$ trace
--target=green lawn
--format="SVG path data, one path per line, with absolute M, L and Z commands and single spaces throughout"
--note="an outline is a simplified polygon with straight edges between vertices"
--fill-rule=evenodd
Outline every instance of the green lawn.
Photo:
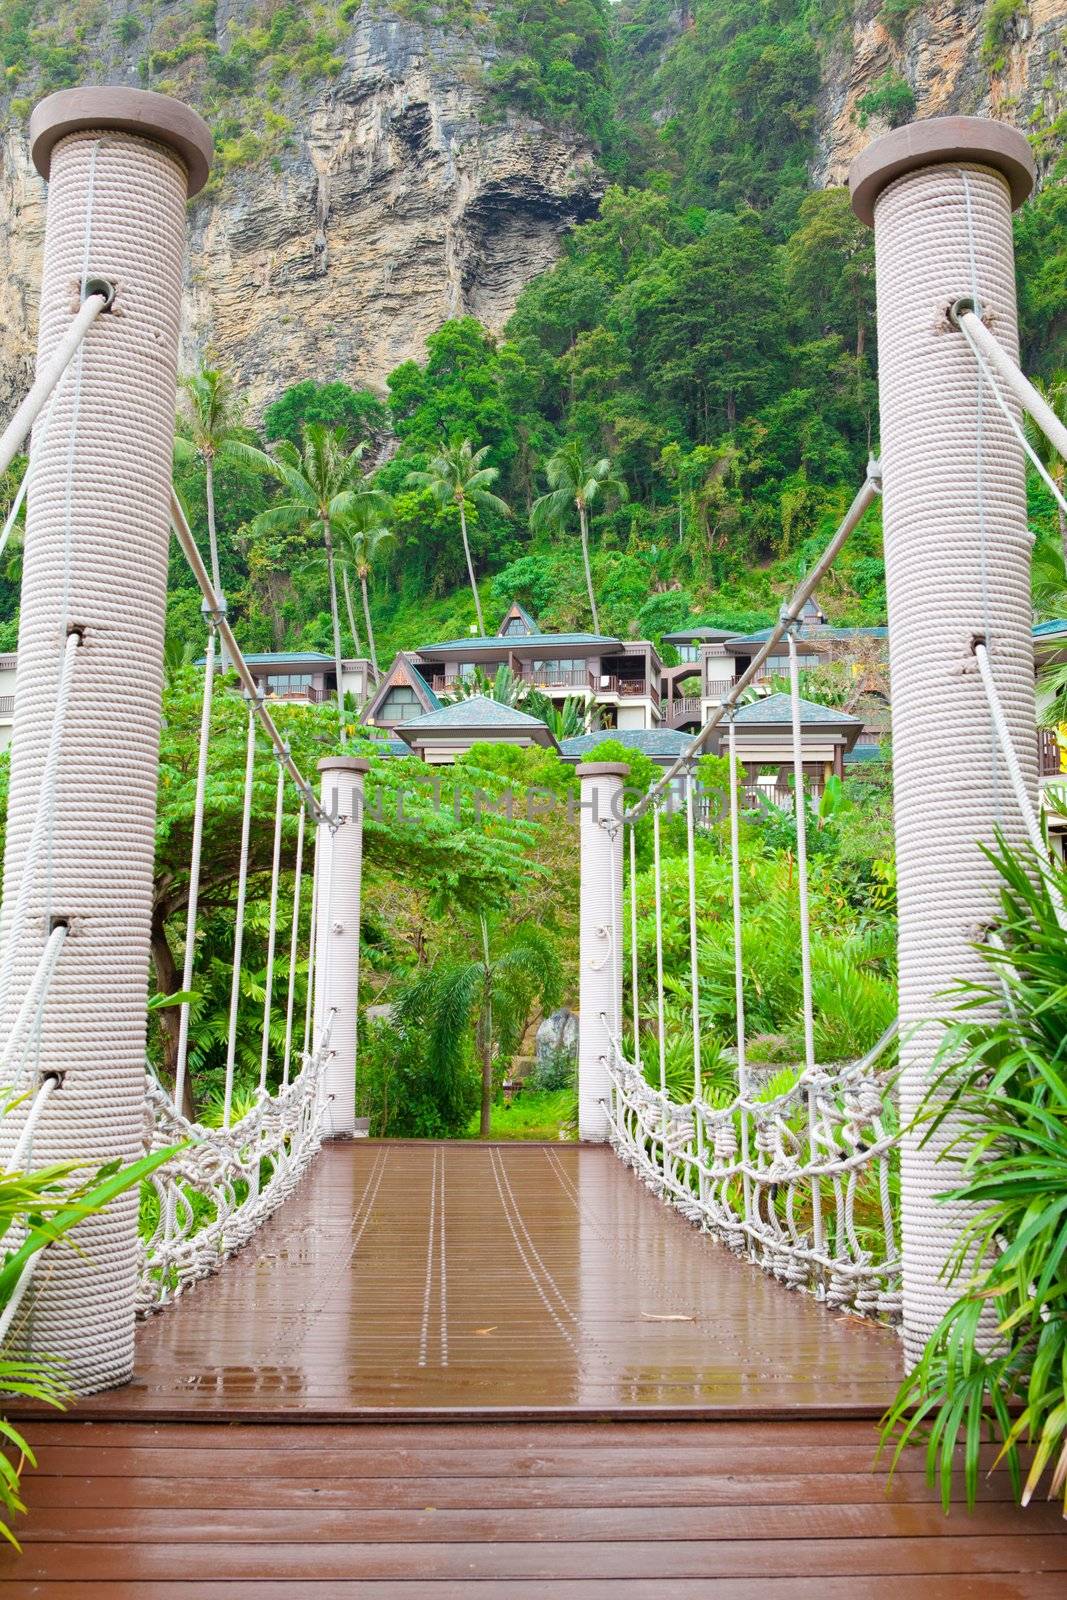
M 493 1104 L 491 1114 L 490 1137 L 495 1140 L 555 1140 L 559 1137 L 563 1124 L 573 1117 L 575 1106 L 575 1090 L 565 1090 L 543 1093 L 520 1093 L 509 1107 L 501 1101 Z M 475 1115 L 468 1130 L 468 1136 L 475 1139 L 479 1136 L 479 1117 Z M 573 1131 L 567 1131 L 566 1138 L 574 1138 Z

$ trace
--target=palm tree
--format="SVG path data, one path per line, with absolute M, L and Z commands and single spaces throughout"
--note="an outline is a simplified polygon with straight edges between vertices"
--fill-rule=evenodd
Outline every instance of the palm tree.
M 347 451 L 345 429 L 310 423 L 304 429 L 302 451 L 286 440 L 279 441 L 265 460 L 290 496 L 259 514 L 252 523 L 253 532 L 296 532 L 322 542 L 328 574 L 340 737 L 343 745 L 346 736 L 341 661 L 341 641 L 337 591 L 334 531 L 348 517 L 374 508 L 379 520 L 389 513 L 390 501 L 384 493 L 371 487 L 360 466 L 365 444 Z
M 196 373 L 180 378 L 180 384 L 186 403 L 179 419 L 180 431 L 174 439 L 174 460 L 179 466 L 199 460 L 204 470 L 212 583 L 217 597 L 222 598 L 216 522 L 214 472 L 215 462 L 236 461 L 258 467 L 264 464 L 264 454 L 253 446 L 251 431 L 244 424 L 244 403 L 229 375 L 217 369 L 201 367 Z
M 531 513 L 531 527 L 535 532 L 564 526 L 573 504 L 578 510 L 585 575 L 594 633 L 599 633 L 599 622 L 592 580 L 589 553 L 589 509 L 598 498 L 613 493 L 620 499 L 628 498 L 625 484 L 613 475 L 611 458 L 594 459 L 581 439 L 573 438 L 564 443 L 549 459 L 545 467 L 550 492 L 535 501 Z
M 505 663 L 501 663 L 494 676 L 490 678 L 479 668 L 454 680 L 445 697 L 450 703 L 483 696 L 503 705 L 518 709 L 523 708 L 535 693 L 531 685 L 527 683 Z
M 339 525 L 337 542 L 341 563 L 346 604 L 354 638 L 358 640 L 353 621 L 348 572 L 350 566 L 359 580 L 372 669 L 376 680 L 379 675 L 375 641 L 369 606 L 368 579 L 380 551 L 395 535 L 382 521 L 384 509 L 379 503 L 361 500 Z
M 410 472 L 406 481 L 408 486 L 428 489 L 439 507 L 444 508 L 454 505 L 458 508 L 463 545 L 480 636 L 485 630 L 467 531 L 467 506 L 510 516 L 510 509 L 502 499 L 491 492 L 489 487 L 498 477 L 498 469 L 481 465 L 488 452 L 488 445 L 475 452 L 470 441 L 465 439 L 459 445 L 451 445 L 431 459 L 426 470 Z
M 429 1070 L 441 1084 L 454 1084 L 462 1067 L 465 1048 L 471 1029 L 481 1070 L 480 1137 L 489 1137 L 494 1055 L 508 1056 L 519 1047 L 535 1000 L 546 1011 L 556 1004 L 561 984 L 561 970 L 555 949 L 538 929 L 523 925 L 510 934 L 499 953 L 492 954 L 486 916 L 480 916 L 481 954 L 470 961 L 442 961 L 415 974 L 404 986 L 393 1009 L 393 1026 L 421 1040 Z
M 1067 464 L 1041 428 L 1027 416 L 1025 423 L 1027 440 L 1062 495 L 1067 489 Z M 1047 383 L 1037 379 L 1035 385 L 1058 418 L 1067 423 L 1067 373 L 1057 372 Z M 1067 561 L 1067 513 L 1057 504 L 1058 525 L 1064 560 Z

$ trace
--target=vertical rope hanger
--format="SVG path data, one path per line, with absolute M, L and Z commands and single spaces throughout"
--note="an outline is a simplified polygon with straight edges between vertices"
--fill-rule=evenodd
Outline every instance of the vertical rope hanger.
M 225 1072 L 223 1127 L 227 1130 L 231 1124 L 232 1104 L 243 947 L 252 794 L 254 775 L 256 729 L 255 704 L 249 699 L 248 720 L 237 903 L 235 910 L 235 929 Z
M 265 1092 L 270 1048 L 270 1028 L 276 940 L 279 881 L 285 790 L 285 767 L 278 759 L 275 807 L 267 957 L 265 976 L 259 1088 L 261 1093 Z
M 787 633 L 791 705 L 791 727 L 794 781 L 794 807 L 797 842 L 797 869 L 801 951 L 802 989 L 805 1071 L 810 1079 L 815 1067 L 807 842 L 807 823 L 801 727 L 798 660 L 794 625 Z M 817 1178 L 812 1182 L 812 1224 L 815 1249 L 822 1249 L 822 1221 L 819 1182 Z M 808 1088 L 808 1121 L 812 1152 L 816 1147 L 817 1115 L 817 1091 L 813 1083 Z
M 304 841 L 306 822 L 306 808 L 301 795 L 299 805 L 294 877 L 294 888 L 288 973 L 285 1039 L 283 1057 L 282 1084 L 287 1087 L 289 1081 L 294 1015 L 295 982 L 299 937 L 301 906 Z
M 636 823 L 629 823 L 629 830 L 631 969 L 631 995 L 634 1041 L 634 1058 L 636 1066 L 641 1067 L 640 1019 L 639 1003 L 637 918 L 636 827 Z
M 746 1102 L 749 1093 L 744 988 L 743 928 L 740 872 L 739 809 L 735 713 L 731 706 L 728 721 L 729 782 L 730 796 L 731 890 L 732 896 L 735 996 L 735 1016 L 738 1094 Z M 747 1170 L 750 1157 L 750 1122 L 748 1110 L 742 1109 L 740 1115 L 740 1137 L 742 1161 L 746 1169 L 743 1181 L 745 1218 L 747 1223 L 752 1221 L 752 1186 Z
M 661 1093 L 666 1094 L 667 1085 L 666 1072 L 665 1019 L 662 904 L 660 825 L 660 809 L 658 798 L 653 810 L 654 876 L 656 948 L 657 990 L 657 1019 L 659 1074 L 659 1085 Z
M 210 741 L 217 629 L 214 614 L 209 613 L 201 714 L 190 860 L 186 929 L 182 984 L 183 993 L 189 994 L 194 974 L 208 752 Z M 187 1066 L 190 1020 L 190 1000 L 182 1000 L 180 1008 L 174 1099 L 179 1111 L 183 1103 Z

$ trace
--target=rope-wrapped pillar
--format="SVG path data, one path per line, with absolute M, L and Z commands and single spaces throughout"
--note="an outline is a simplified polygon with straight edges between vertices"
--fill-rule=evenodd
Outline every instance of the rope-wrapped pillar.
M 0 1035 L 5 1037 L 50 932 L 59 923 L 69 928 L 41 1016 L 36 1045 L 21 1081 L 32 1087 L 42 1074 L 61 1077 L 33 1137 L 32 1165 L 77 1158 L 91 1170 L 112 1160 L 131 1161 L 144 1153 L 146 1011 L 176 377 L 187 196 L 202 187 L 210 164 L 211 132 L 196 114 L 164 96 L 129 90 L 96 89 L 59 92 L 38 105 L 31 122 L 32 158 L 49 185 L 37 357 L 39 372 L 60 342 L 85 295 L 105 286 L 114 301 L 92 326 L 32 443 L 5 860 Z M 90 1392 L 127 1381 L 132 1371 L 138 1195 L 132 1192 L 77 1229 L 75 1243 L 48 1250 L 11 1342 L 57 1358 L 75 1391 Z M 1 1138 L 10 1150 L 26 1106 L 4 1117 Z
M 1031 794 L 1037 786 L 1029 557 L 1023 453 L 983 381 L 950 309 L 962 298 L 977 303 L 983 319 L 1013 355 L 1018 345 L 1011 214 L 1033 185 L 1033 165 L 1026 138 L 1004 125 L 967 118 L 943 118 L 901 128 L 877 141 L 855 161 L 850 177 L 854 209 L 875 230 L 885 551 L 888 606 L 898 887 L 902 1122 L 909 1123 L 926 1094 L 952 985 L 985 975 L 973 942 L 996 910 L 996 876 L 980 850 L 999 825 L 1011 843 L 1025 843 L 1025 833 L 973 654 L 976 641 L 987 641 L 1000 696 Z M 960 1288 L 940 1276 L 968 1218 L 963 1208 L 937 1200 L 955 1182 L 955 1164 L 944 1156 L 956 1130 L 947 1124 L 924 1146 L 918 1133 L 905 1133 L 901 1160 L 905 1356 L 912 1365 Z
M 579 1135 L 582 1141 L 606 1142 L 609 1129 L 607 1105 L 611 1088 L 606 1064 L 611 1050 L 610 1035 L 620 1036 L 622 1021 L 622 968 L 623 784 L 629 770 L 624 764 L 591 762 L 577 766 L 581 786 L 580 835 L 579 1016 Z
M 328 1138 L 352 1138 L 357 1132 L 355 1108 L 364 778 L 370 764 L 362 758 L 338 756 L 320 760 L 322 807 L 331 821 L 318 823 L 318 873 L 315 968 L 316 985 L 314 1050 L 328 1025 L 332 1028 L 324 1084 L 329 1107 L 326 1125 Z

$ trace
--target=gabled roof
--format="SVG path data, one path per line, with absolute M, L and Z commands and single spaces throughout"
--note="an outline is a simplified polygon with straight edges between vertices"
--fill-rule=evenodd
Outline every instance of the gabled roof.
M 509 728 L 526 731 L 547 726 L 538 718 L 482 694 L 442 706 L 426 715 L 398 725 L 396 731 L 401 735 L 416 730 L 420 732 L 436 729 Z
M 672 729 L 615 729 L 609 728 L 564 739 L 560 745 L 561 755 L 566 762 L 579 762 L 602 744 L 610 741 L 641 752 L 653 759 L 670 760 L 683 752 L 691 742 L 691 736 Z
M 791 698 L 787 693 L 775 693 L 739 707 L 735 715 L 735 725 L 749 727 L 767 726 L 772 727 L 791 726 L 792 719 Z M 858 729 L 862 727 L 862 720 L 841 709 L 820 704 L 801 698 L 799 704 L 801 727 L 824 726 L 843 728 L 853 726 Z
M 399 652 L 364 712 L 364 721 L 372 721 L 385 701 L 390 690 L 399 685 L 405 685 L 412 688 L 427 713 L 440 709 L 441 702 L 424 678 L 409 653 Z
M 487 696 L 479 695 L 444 706 L 428 714 L 397 725 L 395 733 L 414 748 L 433 742 L 434 737 L 466 739 L 471 745 L 481 738 L 535 744 L 557 751 L 559 747 L 552 732 L 542 720 L 520 710 L 496 701 Z
M 460 655 L 492 651 L 495 655 L 506 651 L 511 643 L 522 649 L 540 646 L 570 646 L 586 648 L 593 654 L 598 647 L 610 647 L 616 651 L 622 647 L 622 641 L 616 637 L 603 636 L 585 633 L 562 634 L 534 632 L 528 635 L 516 636 L 512 642 L 500 635 L 463 638 L 428 644 L 418 647 L 416 654 L 423 656 L 447 654 Z
M 540 624 L 519 602 L 513 600 L 501 622 L 498 632 L 498 636 L 504 636 L 504 630 L 509 621 L 517 618 L 524 626 L 527 634 L 534 635 L 541 633 Z

